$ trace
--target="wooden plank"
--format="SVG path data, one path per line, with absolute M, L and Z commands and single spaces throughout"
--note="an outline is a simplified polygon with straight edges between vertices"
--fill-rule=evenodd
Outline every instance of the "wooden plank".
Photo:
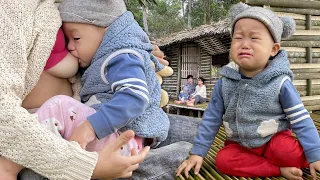
M 181 52 L 181 47 L 182 49 L 181 45 L 179 45 L 178 52 L 178 61 L 177 59 L 178 66 L 177 64 L 178 69 L 177 74 L 178 72 L 177 78 L 176 91 L 176 95 L 178 95 L 180 91 L 181 75 L 181 70 L 180 72 L 181 66 L 181 59 L 182 59 L 181 55 L 182 57 Z
M 303 36 L 320 36 L 320 32 L 317 30 L 297 30 L 294 35 Z
M 306 85 L 306 80 L 294 80 L 293 83 L 295 86 L 302 85 Z M 314 79 L 312 83 L 314 84 L 312 85 L 320 85 L 320 79 Z
M 192 107 L 180 105 L 174 104 L 167 104 L 166 106 L 178 108 L 183 109 L 188 109 L 192 110 L 205 111 L 205 109 L 203 108 Z
M 290 69 L 320 69 L 320 64 L 308 63 L 304 63 L 306 64 L 290 64 Z
M 320 2 L 316 1 L 297 0 L 290 0 L 290 2 L 289 4 L 287 0 L 250 0 L 246 0 L 246 4 L 247 3 L 251 5 L 268 5 L 278 7 L 298 8 L 307 9 L 320 9 Z
M 275 7 L 271 7 L 271 11 L 272 10 L 276 12 L 286 12 L 298 14 L 305 14 L 316 15 L 320 15 L 320 10 L 316 9 L 303 9 L 299 7 L 300 8 L 294 8 L 288 7 L 290 8 Z

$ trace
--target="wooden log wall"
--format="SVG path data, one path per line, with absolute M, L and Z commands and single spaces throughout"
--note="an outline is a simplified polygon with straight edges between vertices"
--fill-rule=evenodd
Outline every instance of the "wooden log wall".
M 320 1 L 300 0 L 250 0 L 246 0 L 246 3 L 250 5 L 259 6 L 270 9 L 276 12 L 280 17 L 285 16 L 292 16 L 295 20 L 297 25 L 296 28 L 296 32 L 290 39 L 284 40 L 281 43 L 282 49 L 287 50 L 292 69 L 294 73 L 294 79 L 293 83 L 296 87 L 304 103 L 308 110 L 320 110 Z
M 173 98 L 175 99 L 177 97 L 180 90 L 178 87 L 179 87 L 180 81 L 179 82 L 180 77 L 180 73 L 181 73 L 178 67 L 182 66 L 181 65 L 179 61 L 181 55 L 180 50 L 180 44 L 176 44 L 165 48 L 166 49 L 161 49 L 165 52 L 166 58 L 169 62 L 170 67 L 173 69 L 173 75 L 169 77 L 163 78 L 163 81 L 162 88 L 168 92 L 169 96 L 169 98 Z
M 211 96 L 212 90 L 214 86 L 213 82 L 212 81 L 211 72 L 212 60 L 212 56 L 209 54 L 208 54 L 206 50 L 202 48 L 200 48 L 200 67 L 199 76 L 203 77 L 205 80 L 206 89 L 207 93 L 207 98 L 208 100 Z

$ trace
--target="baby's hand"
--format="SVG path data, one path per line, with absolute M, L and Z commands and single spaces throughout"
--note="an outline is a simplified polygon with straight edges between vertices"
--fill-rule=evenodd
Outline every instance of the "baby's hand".
M 320 161 L 316 161 L 310 164 L 310 171 L 313 178 L 315 180 L 317 179 L 316 171 L 320 171 Z
M 88 143 L 89 143 L 94 140 L 95 140 L 96 136 L 96 135 L 93 128 L 88 120 L 86 120 L 78 127 L 74 130 L 69 140 L 70 141 L 75 141 L 79 143 L 81 147 L 81 148 L 85 149 Z
M 191 155 L 188 159 L 183 162 L 176 171 L 176 176 L 179 176 L 182 171 L 184 170 L 185 175 L 188 179 L 189 177 L 188 172 L 191 171 L 189 170 L 195 166 L 194 173 L 197 174 L 199 173 L 203 160 L 203 157 L 196 155 Z

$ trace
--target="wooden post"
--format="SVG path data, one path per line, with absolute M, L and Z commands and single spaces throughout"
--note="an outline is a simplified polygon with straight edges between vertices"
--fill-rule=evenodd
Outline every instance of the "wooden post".
M 192 117 L 194 116 L 193 111 L 192 109 L 189 109 L 189 116 Z
M 176 93 L 176 97 L 178 96 L 180 92 L 181 78 L 181 63 L 182 59 L 181 56 L 182 50 L 182 46 L 183 45 L 179 44 L 178 51 L 178 60 L 177 64 L 178 62 L 177 67 L 178 65 L 177 70 L 178 71 L 177 74 L 178 72 L 177 77 L 177 84 Z
M 201 112 L 202 111 L 198 110 L 198 118 L 201 118 Z
M 306 55 L 307 63 L 312 63 L 312 46 L 308 46 L 306 50 L 307 54 Z M 312 28 L 312 22 L 311 15 L 309 14 L 307 15 L 306 16 L 306 30 L 311 30 Z M 311 79 L 307 79 L 307 96 L 311 96 L 312 94 L 312 81 Z

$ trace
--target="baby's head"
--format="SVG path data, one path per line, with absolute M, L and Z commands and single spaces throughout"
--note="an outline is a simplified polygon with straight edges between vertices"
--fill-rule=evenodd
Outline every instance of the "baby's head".
M 91 62 L 93 57 L 98 49 L 103 39 L 107 27 L 119 17 L 127 11 L 126 6 L 123 0 L 64 0 L 59 7 L 60 14 L 63 22 L 63 29 L 66 36 L 68 40 L 68 49 L 71 53 L 79 59 L 79 63 L 81 67 L 85 68 L 89 66 Z
M 289 38 L 295 31 L 295 21 L 290 17 L 284 17 L 280 18 L 271 10 L 259 7 L 251 7 L 243 3 L 238 3 L 230 9 L 232 23 L 231 26 L 232 39 L 231 48 L 231 57 L 234 62 L 239 65 L 241 71 L 241 69 L 247 72 L 261 72 L 265 68 L 270 57 L 276 56 L 280 48 L 280 42 L 282 38 Z
M 186 94 L 188 91 L 188 89 L 185 85 L 183 88 L 183 92 Z

